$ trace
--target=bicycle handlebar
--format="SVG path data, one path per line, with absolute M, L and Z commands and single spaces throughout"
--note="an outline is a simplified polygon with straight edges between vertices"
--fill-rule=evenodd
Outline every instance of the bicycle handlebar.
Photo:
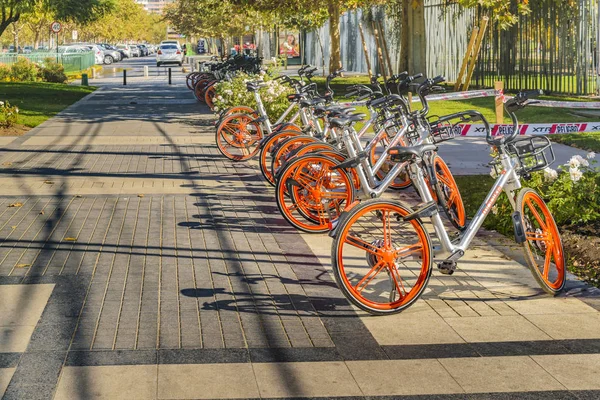
M 507 136 L 503 136 L 498 138 L 494 138 L 489 128 L 486 135 L 486 140 L 490 145 L 501 146 L 514 140 L 519 133 L 519 124 L 515 112 L 530 104 L 537 103 L 535 102 L 529 101 L 543 95 L 543 90 L 534 90 L 532 91 L 526 91 L 520 92 L 513 98 L 507 101 L 504 106 L 512 121 L 512 132 Z

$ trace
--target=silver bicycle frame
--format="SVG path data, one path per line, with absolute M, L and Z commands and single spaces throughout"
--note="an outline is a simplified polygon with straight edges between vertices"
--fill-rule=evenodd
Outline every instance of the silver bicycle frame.
M 444 253 L 450 253 L 449 259 L 457 260 L 461 257 L 469 246 L 482 225 L 485 219 L 493 207 L 502 191 L 505 191 L 512 203 L 513 199 L 512 193 L 521 188 L 520 180 L 515 168 L 517 162 L 504 153 L 500 155 L 500 161 L 503 169 L 484 201 L 475 215 L 471 222 L 461 236 L 461 240 L 458 244 L 454 244 L 448 235 L 439 212 L 437 212 L 431 217 L 431 221 L 434 228 L 436 237 L 440 240 Z M 428 186 L 425 180 L 422 169 L 419 165 L 423 160 L 417 160 L 410 164 L 410 170 L 411 178 L 424 203 L 428 203 L 434 201 Z

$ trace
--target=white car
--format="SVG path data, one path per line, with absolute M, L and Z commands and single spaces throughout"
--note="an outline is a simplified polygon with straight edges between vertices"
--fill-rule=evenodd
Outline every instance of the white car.
M 116 49 L 117 47 L 117 50 L 123 51 L 125 55 L 127 58 L 131 58 L 132 56 L 131 49 L 129 45 L 123 44 L 117 44 Z
M 160 43 L 160 46 L 165 45 L 175 45 L 181 50 L 182 48 L 178 40 L 165 40 Z
M 175 44 L 161 44 L 156 54 L 157 68 L 164 64 L 178 64 L 179 66 L 183 65 L 184 56 L 180 48 Z

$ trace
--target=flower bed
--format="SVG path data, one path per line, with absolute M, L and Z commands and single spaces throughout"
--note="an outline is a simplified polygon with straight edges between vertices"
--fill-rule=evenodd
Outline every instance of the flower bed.
M 250 75 L 243 73 L 238 74 L 230 81 L 223 81 L 215 85 L 214 111 L 219 112 L 225 109 L 236 106 L 247 106 L 253 109 L 258 108 L 253 93 L 248 91 L 246 86 L 247 82 L 259 80 L 263 81 L 267 85 L 260 89 L 259 92 L 269 117 L 272 122 L 276 121 L 289 106 L 288 95 L 294 92 L 292 89 L 281 84 L 279 80 L 275 80 L 272 76 L 263 72 L 259 75 Z

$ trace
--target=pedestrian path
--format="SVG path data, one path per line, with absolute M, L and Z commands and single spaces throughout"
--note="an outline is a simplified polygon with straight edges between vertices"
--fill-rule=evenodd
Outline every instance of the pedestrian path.
M 398 398 L 416 396 L 456 399 L 554 398 L 600 398 L 600 294 L 575 280 L 570 280 L 567 293 L 555 299 L 542 294 L 520 259 L 515 245 L 491 233 L 481 236 L 454 276 L 434 275 L 424 297 L 403 314 L 374 318 L 354 309 L 342 296 L 329 272 L 330 238 L 303 234 L 288 226 L 278 213 L 271 188 L 264 183 L 254 162 L 233 164 L 217 153 L 211 114 L 191 100 L 182 75 L 177 73 L 173 86 L 159 79 L 135 79 L 125 88 L 111 81 L 89 97 L 23 137 L 0 143 L 0 184 L 4 191 L 0 199 L 0 393 L 6 399 L 69 399 L 332 398 Z

